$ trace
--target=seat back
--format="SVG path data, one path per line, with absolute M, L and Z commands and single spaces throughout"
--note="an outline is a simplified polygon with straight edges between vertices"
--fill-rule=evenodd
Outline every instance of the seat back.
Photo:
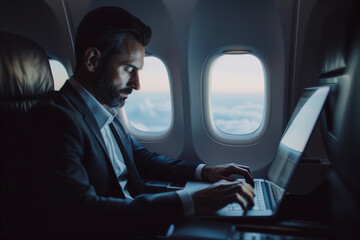
M 328 155 L 332 165 L 332 170 L 329 175 L 329 196 L 331 204 L 331 211 L 333 218 L 333 222 L 339 239 L 360 239 L 360 230 L 357 225 L 360 220 L 360 123 L 360 25 L 359 17 L 360 15 L 360 10 L 358 1 L 343 1 L 342 7 L 337 8 L 325 23 L 322 44 L 323 42 L 322 57 L 323 57 L 319 80 L 321 84 L 331 85 L 331 92 L 326 104 L 324 114 L 322 120 L 322 133 Z
M 360 221 L 360 133 L 360 31 L 358 30 L 350 55 L 347 69 L 345 75 L 347 76 L 346 81 L 343 81 L 339 88 L 337 111 L 334 120 L 334 124 L 338 131 L 338 143 L 335 147 L 335 152 L 332 158 L 333 172 L 330 177 L 332 194 L 334 218 L 338 227 L 339 233 L 339 238 L 348 239 L 360 239 L 360 231 L 358 224 Z
M 334 117 L 338 100 L 339 87 L 342 81 L 345 81 L 345 77 L 344 73 L 347 65 L 348 51 L 349 28 L 348 23 L 350 20 L 348 16 L 349 8 L 348 1 L 337 1 L 338 3 L 334 5 L 332 11 L 329 12 L 323 23 L 321 37 L 321 60 L 318 78 L 320 85 L 329 85 L 331 90 L 330 92 L 322 113 L 321 120 L 322 135 L 326 151 L 330 159 L 334 156 L 335 147 L 338 141 L 338 131 L 334 125 Z
M 30 108 L 40 100 L 45 97 L 47 93 L 53 90 L 54 85 L 48 58 L 44 51 L 38 44 L 31 40 L 21 36 L 5 32 L 0 32 L 0 148 L 1 170 L 1 218 L 4 237 L 11 237 L 16 236 L 20 233 L 19 226 L 23 225 L 22 220 L 22 215 L 24 208 L 24 201 L 23 197 L 24 191 L 24 161 L 32 161 L 23 155 L 25 142 L 24 140 L 26 129 L 23 128 L 26 115 Z

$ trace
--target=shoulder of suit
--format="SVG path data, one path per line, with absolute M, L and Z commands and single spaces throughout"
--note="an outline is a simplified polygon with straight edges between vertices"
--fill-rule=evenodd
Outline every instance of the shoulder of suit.
M 46 112 L 49 114 L 58 111 L 66 112 L 71 115 L 76 115 L 76 110 L 69 100 L 65 95 L 58 91 L 53 91 L 51 92 L 50 92 L 35 105 L 30 111 L 31 112 Z

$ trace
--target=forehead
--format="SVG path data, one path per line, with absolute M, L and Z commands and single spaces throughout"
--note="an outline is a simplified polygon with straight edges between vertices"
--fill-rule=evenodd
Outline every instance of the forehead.
M 144 48 L 138 41 L 131 37 L 126 37 L 125 39 L 124 37 L 123 44 L 124 50 L 129 52 L 136 51 L 145 51 Z
M 144 55 L 145 55 L 145 50 L 143 46 L 137 41 L 130 37 L 128 37 L 124 39 L 123 44 L 123 50 L 121 54 L 116 54 L 115 57 L 116 61 L 120 64 L 133 64 L 138 67 L 142 67 Z

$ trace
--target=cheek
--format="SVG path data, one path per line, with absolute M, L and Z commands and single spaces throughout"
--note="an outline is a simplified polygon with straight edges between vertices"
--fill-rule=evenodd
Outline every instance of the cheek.
M 118 87 L 122 88 L 126 86 L 130 78 L 130 76 L 128 72 L 123 70 L 120 67 L 115 73 L 112 78 L 115 85 Z
M 130 76 L 128 72 L 120 69 L 118 70 L 118 74 L 116 75 L 120 76 L 118 77 L 124 80 L 129 80 L 129 78 Z

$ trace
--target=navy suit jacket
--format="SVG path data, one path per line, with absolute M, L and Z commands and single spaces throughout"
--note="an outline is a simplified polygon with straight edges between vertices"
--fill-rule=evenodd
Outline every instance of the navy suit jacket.
M 78 235 L 82 237 L 133 236 L 157 234 L 169 224 L 179 220 L 183 217 L 183 209 L 179 196 L 174 192 L 170 192 L 154 194 L 145 194 L 142 179 L 152 179 L 182 181 L 194 179 L 195 171 L 198 163 L 188 161 L 176 160 L 150 152 L 135 139 L 125 131 L 119 120 L 115 120 L 115 127 L 119 135 L 120 147 L 129 171 L 129 191 L 134 198 L 133 200 L 126 199 L 118 182 L 107 152 L 104 141 L 96 121 L 86 104 L 68 81 L 60 91 L 52 93 L 50 97 L 33 108 L 28 117 L 29 133 L 27 156 L 27 192 L 29 205 L 26 216 L 30 218 L 34 229 L 45 234 L 54 234 L 66 237 Z

